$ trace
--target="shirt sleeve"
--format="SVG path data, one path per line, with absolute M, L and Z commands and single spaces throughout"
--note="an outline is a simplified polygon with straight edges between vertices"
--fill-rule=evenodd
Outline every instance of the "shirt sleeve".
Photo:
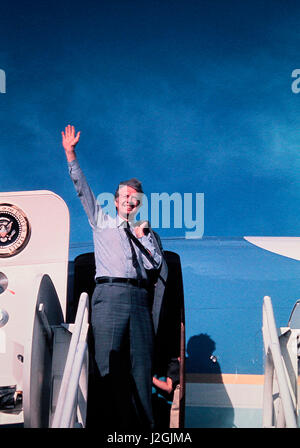
M 157 264 L 157 268 L 158 270 L 160 266 L 162 261 L 162 257 L 158 252 L 153 243 L 152 237 L 150 233 L 147 233 L 149 234 L 143 236 L 140 240 L 144 247 L 149 251 L 151 255 L 154 259 Z M 147 259 L 145 255 L 142 254 L 143 264 L 146 270 L 147 269 L 153 269 L 153 266 L 151 262 Z
M 81 169 L 77 159 L 76 159 L 71 162 L 68 162 L 68 167 L 70 176 L 73 182 L 75 189 L 80 200 L 87 215 L 90 224 L 92 228 L 100 227 L 104 224 L 105 216 L 100 206 L 87 182 L 84 174 Z

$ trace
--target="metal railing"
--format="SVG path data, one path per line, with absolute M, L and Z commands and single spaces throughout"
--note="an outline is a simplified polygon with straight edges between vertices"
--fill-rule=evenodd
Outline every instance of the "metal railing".
M 265 296 L 263 302 L 263 336 L 265 352 L 265 377 L 263 397 L 263 427 L 282 427 L 297 428 L 297 402 L 296 394 L 293 393 L 293 389 L 282 354 L 272 306 L 271 297 Z M 275 378 L 278 391 L 279 405 L 280 411 L 275 420 L 274 409 L 274 397 L 278 394 L 274 394 L 274 382 Z
M 87 293 L 82 293 L 80 297 L 71 339 L 65 366 L 55 411 L 51 427 L 54 428 L 68 428 L 74 425 L 74 416 L 77 405 L 77 399 L 79 388 L 79 381 L 86 353 L 87 347 L 88 317 L 88 297 Z

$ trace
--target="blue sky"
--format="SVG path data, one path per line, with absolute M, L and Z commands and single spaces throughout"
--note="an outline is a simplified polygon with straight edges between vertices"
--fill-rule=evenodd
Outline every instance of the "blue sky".
M 70 122 L 82 133 L 77 153 L 81 165 L 95 194 L 114 191 L 119 181 L 134 176 L 142 180 L 145 192 L 190 193 L 203 192 L 205 196 L 205 236 L 233 236 L 254 235 L 277 236 L 300 236 L 299 208 L 300 204 L 299 167 L 300 117 L 299 113 L 300 95 L 292 92 L 292 71 L 300 66 L 299 52 L 300 38 L 300 6 L 298 1 L 168 0 L 111 0 L 75 2 L 54 0 L 41 2 L 19 1 L 1 8 L 0 21 L 0 68 L 6 72 L 6 94 L 0 94 L 0 117 L 1 191 L 15 191 L 47 189 L 59 194 L 69 206 L 71 218 L 71 242 L 86 241 L 92 239 L 86 218 L 68 176 L 65 158 L 61 145 L 61 130 Z M 160 230 L 162 236 L 184 235 L 185 229 L 170 229 Z

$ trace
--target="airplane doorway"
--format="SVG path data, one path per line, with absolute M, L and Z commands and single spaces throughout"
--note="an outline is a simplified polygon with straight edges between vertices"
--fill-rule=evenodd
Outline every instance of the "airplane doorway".
M 178 254 L 168 251 L 164 251 L 168 268 L 168 275 L 155 344 L 154 373 L 158 376 L 166 376 L 169 360 L 179 359 L 178 386 L 176 393 L 178 397 L 177 410 L 172 410 L 175 420 L 175 427 L 184 428 L 185 388 L 185 325 L 184 302 L 183 285 L 180 258 Z M 70 321 L 75 314 L 81 292 L 87 292 L 90 301 L 95 287 L 95 265 L 94 252 L 78 255 L 74 261 L 74 267 L 73 300 L 69 302 L 67 314 Z M 101 398 L 98 399 L 99 393 L 99 375 L 93 358 L 94 350 L 93 334 L 90 330 L 89 339 L 89 379 L 87 411 L 87 426 L 99 425 L 99 407 L 101 403 Z M 156 425 L 159 429 L 169 427 L 172 404 L 169 399 L 174 395 L 158 394 L 153 387 L 153 405 Z M 159 400 L 156 395 L 160 395 Z M 94 418 L 95 413 L 98 417 Z M 89 309 L 91 310 L 91 303 Z

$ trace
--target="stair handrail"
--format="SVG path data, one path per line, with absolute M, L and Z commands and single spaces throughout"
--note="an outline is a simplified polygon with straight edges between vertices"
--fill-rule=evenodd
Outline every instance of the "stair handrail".
M 80 376 L 87 348 L 88 314 L 88 294 L 83 292 L 80 297 L 78 305 L 74 327 L 72 334 L 64 371 L 52 424 L 52 428 L 65 428 L 71 426 L 72 418 L 74 411 L 74 406 L 76 399 L 79 383 Z
M 268 427 L 272 426 L 273 416 L 273 384 L 274 370 L 275 372 L 285 420 L 286 427 L 293 428 L 298 428 L 297 424 L 296 411 L 290 391 L 280 347 L 280 345 L 273 310 L 271 299 L 269 296 L 265 296 L 263 300 L 263 335 L 265 350 L 265 378 L 263 400 L 263 426 Z

